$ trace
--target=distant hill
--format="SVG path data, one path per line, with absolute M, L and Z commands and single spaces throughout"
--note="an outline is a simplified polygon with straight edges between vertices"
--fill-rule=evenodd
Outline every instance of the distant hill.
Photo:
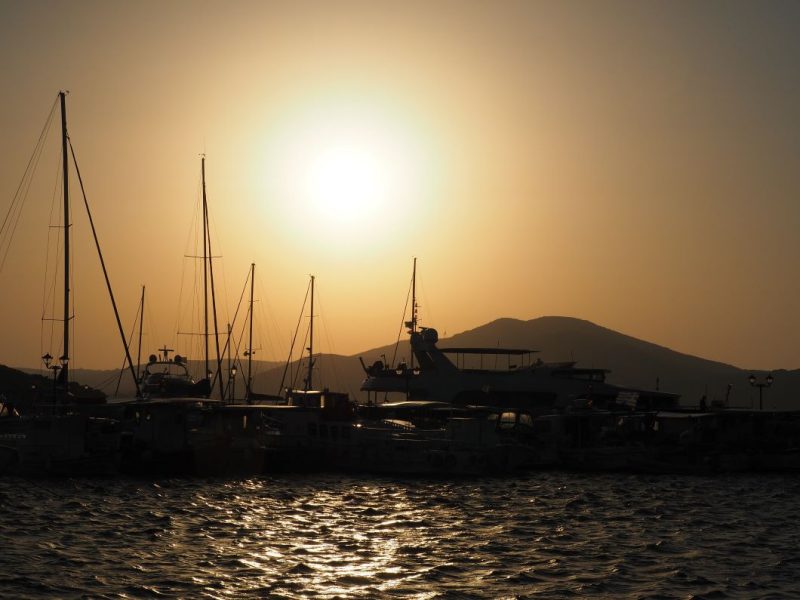
M 48 379 L 42 376 L 29 374 L 13 368 L 2 365 L 0 365 L 0 394 L 4 394 L 10 400 L 24 402 L 36 399 L 39 395 L 37 389 L 46 387 L 51 390 L 52 383 L 52 379 Z
M 0 394 L 4 395 L 11 401 L 22 404 L 44 398 L 52 399 L 54 381 L 51 378 L 2 365 L 0 365 Z M 93 386 L 88 386 L 83 382 L 77 380 L 73 377 L 70 382 L 70 394 L 84 398 L 101 399 L 105 397 L 104 393 Z
M 520 348 L 538 350 L 543 361 L 576 361 L 579 366 L 611 369 L 607 380 L 613 383 L 672 392 L 680 394 L 684 405 L 697 405 L 702 396 L 706 395 L 709 402 L 714 399 L 725 400 L 728 384 L 732 384 L 729 399 L 730 406 L 747 407 L 758 405 L 758 390 L 750 386 L 747 379 L 751 372 L 762 379 L 767 372 L 743 370 L 734 366 L 677 352 L 665 347 L 631 337 L 584 320 L 567 317 L 548 316 L 527 321 L 503 318 L 442 340 L 437 344 L 443 348 L 450 346 L 456 347 L 477 346 Z M 800 408 L 800 370 L 773 370 L 774 385 L 764 391 L 764 408 Z M 361 354 L 367 365 L 385 355 L 391 359 L 395 346 L 390 345 L 368 351 Z M 406 338 L 399 346 L 397 356 L 407 359 L 411 351 Z
M 503 318 L 441 340 L 439 347 L 477 346 L 519 348 L 538 350 L 543 361 L 576 361 L 579 366 L 609 369 L 608 382 L 678 393 L 684 405 L 697 405 L 704 394 L 708 400 L 724 400 L 730 383 L 729 405 L 735 407 L 758 407 L 758 390 L 750 386 L 747 379 L 751 372 L 762 379 L 767 372 L 745 370 L 726 364 L 688 355 L 602 327 L 585 320 L 566 317 L 547 316 L 527 321 Z M 359 389 L 364 376 L 358 357 L 370 364 L 384 355 L 390 362 L 395 352 L 395 345 L 387 345 L 347 357 L 338 355 L 319 355 L 315 357 L 314 386 L 349 392 L 352 397 L 365 400 Z M 800 408 L 800 370 L 773 370 L 774 385 L 764 391 L 764 408 Z M 258 363 L 253 384 L 254 391 L 265 393 L 278 393 L 285 366 L 274 363 Z M 118 375 L 117 371 L 92 371 L 76 370 L 71 374 L 76 380 L 112 394 Z M 301 386 L 308 362 L 296 361 L 290 365 L 286 385 Z M 410 353 L 409 343 L 406 337 L 398 346 L 396 358 L 408 360 Z M 129 396 L 133 390 L 129 375 L 124 374 L 121 389 Z
M 767 372 L 744 370 L 730 365 L 677 352 L 668 348 L 634 338 L 580 319 L 564 317 L 542 317 L 528 321 L 501 319 L 455 336 L 442 345 L 495 345 L 523 347 L 541 350 L 540 355 L 544 361 L 575 360 L 579 365 L 610 369 L 609 382 L 639 387 L 656 388 L 681 394 L 684 404 L 693 405 L 705 394 L 709 400 L 725 398 L 728 385 L 732 384 L 729 400 L 731 406 L 749 407 L 758 403 L 758 390 L 750 386 L 747 379 L 751 372 L 763 379 Z M 764 407 L 800 407 L 800 370 L 779 370 L 773 372 L 774 386 L 764 392 Z

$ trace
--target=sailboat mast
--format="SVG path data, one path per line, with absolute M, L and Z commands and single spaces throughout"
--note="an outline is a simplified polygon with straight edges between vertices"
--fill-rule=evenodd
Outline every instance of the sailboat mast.
M 411 334 L 416 333 L 417 325 L 417 313 L 416 290 L 416 266 L 417 260 L 415 256 L 413 259 L 412 282 L 412 304 L 411 327 Z M 413 371 L 414 365 L 414 355 L 413 350 L 410 353 L 410 366 Z
M 251 394 L 252 372 L 252 359 L 253 349 L 252 345 L 253 333 L 253 318 L 254 296 L 254 285 L 255 263 L 251 263 L 250 300 L 249 328 L 248 357 L 247 386 L 246 392 L 248 399 Z
M 202 205 L 203 227 L 203 290 L 204 338 L 204 365 L 205 363 L 204 377 L 209 377 L 209 348 L 208 305 L 208 261 L 207 250 L 208 246 L 207 237 L 207 201 L 205 175 L 205 156 L 202 156 L 201 161 L 202 185 Z
M 70 316 L 70 229 L 69 191 L 68 140 L 66 117 L 66 111 L 65 92 L 59 92 L 60 100 L 62 131 L 63 200 L 64 204 L 64 298 L 63 321 L 63 354 L 60 360 L 62 369 L 61 374 L 65 389 L 68 389 L 69 334 Z
M 235 373 L 232 368 L 231 348 L 232 344 L 231 342 L 232 330 L 231 324 L 227 323 L 227 341 L 226 345 L 228 349 L 227 359 L 228 375 L 228 383 L 231 387 L 231 390 L 229 400 L 232 404 L 235 399 L 234 397 L 235 381 Z
M 314 286 L 315 278 L 312 274 L 310 281 L 310 317 L 309 340 L 309 357 L 308 372 L 306 386 L 307 391 L 312 389 L 312 384 L 313 364 L 314 360 L 313 355 L 313 341 L 314 309 Z
M 204 295 L 206 306 L 205 318 L 206 358 L 206 364 L 208 364 L 208 325 L 207 296 L 209 285 L 211 294 L 211 308 L 213 320 L 216 356 L 217 377 L 219 381 L 220 399 L 224 401 L 224 387 L 222 379 L 222 356 L 220 352 L 219 335 L 219 329 L 217 316 L 213 265 L 213 256 L 210 233 L 205 180 L 205 157 L 203 157 L 203 196 L 204 228 L 204 255 L 207 259 L 203 261 L 207 266 L 208 285 L 204 285 Z M 204 284 L 207 282 L 204 276 Z
M 140 377 L 141 353 L 142 346 L 143 324 L 144 315 L 145 297 L 145 286 L 142 286 L 142 291 L 140 305 L 140 316 L 138 336 L 138 346 L 137 361 L 136 380 L 138 381 Z
M 412 333 L 416 333 L 417 319 L 417 313 L 416 290 L 416 266 L 417 260 L 415 256 L 413 260 L 412 283 Z

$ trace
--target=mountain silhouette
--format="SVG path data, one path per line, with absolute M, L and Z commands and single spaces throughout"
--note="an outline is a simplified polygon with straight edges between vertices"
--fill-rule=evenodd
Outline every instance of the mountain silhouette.
M 607 380 L 612 383 L 640 388 L 653 389 L 680 394 L 684 406 L 697 406 L 704 395 L 709 405 L 715 401 L 731 407 L 758 408 L 759 390 L 749 385 L 748 378 L 752 372 L 762 382 L 768 372 L 746 370 L 727 364 L 696 357 L 626 335 L 581 319 L 558 316 L 546 316 L 526 321 L 509 318 L 501 318 L 476 328 L 439 340 L 439 348 L 481 346 L 538 350 L 537 356 L 546 362 L 575 361 L 578 366 L 609 369 Z M 411 358 L 408 337 L 398 343 L 375 348 L 350 356 L 323 354 L 315 355 L 313 387 L 348 392 L 354 398 L 365 401 L 367 396 L 358 390 L 365 375 L 358 358 L 369 364 L 378 359 L 396 363 Z M 773 386 L 763 390 L 764 409 L 800 409 L 800 370 L 775 370 Z M 252 383 L 254 392 L 278 394 L 286 365 L 273 363 L 259 363 Z M 119 375 L 116 371 L 75 370 L 72 374 L 76 380 L 99 388 L 112 395 Z M 307 359 L 291 362 L 283 387 L 301 387 L 307 372 Z M 130 376 L 123 373 L 120 395 L 132 395 Z M 243 384 L 237 383 L 238 396 L 243 393 Z
M 741 408 L 758 407 L 758 390 L 749 385 L 748 377 L 752 372 L 762 381 L 767 372 L 745 370 L 731 365 L 685 354 L 608 329 L 582 319 L 557 316 L 547 316 L 526 321 L 509 318 L 501 318 L 476 328 L 439 340 L 440 348 L 479 346 L 538 350 L 537 356 L 546 362 L 575 361 L 579 366 L 610 369 L 607 381 L 617 384 L 680 394 L 684 406 L 697 406 L 705 395 L 709 404 L 714 401 Z M 380 359 L 397 362 L 410 359 L 410 348 L 407 338 L 399 343 L 372 349 L 350 357 L 327 355 L 318 356 L 315 362 L 315 385 L 348 392 L 361 400 L 367 397 L 358 391 L 364 376 L 358 357 L 368 364 Z M 774 385 L 764 391 L 764 408 L 776 409 L 797 408 L 800 397 L 800 371 L 773 370 Z M 254 385 L 277 389 L 280 379 L 279 371 L 265 371 Z

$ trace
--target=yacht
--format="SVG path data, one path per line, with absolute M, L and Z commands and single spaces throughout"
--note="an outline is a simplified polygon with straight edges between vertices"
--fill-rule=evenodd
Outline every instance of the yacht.
M 140 378 L 139 385 L 141 395 L 143 399 L 155 398 L 190 397 L 198 398 L 209 397 L 211 390 L 210 380 L 206 378 L 196 382 L 189 373 L 185 359 L 180 354 L 171 359 L 168 353 L 172 350 L 165 347 L 159 350 L 159 355 L 152 354 Z
M 434 400 L 462 405 L 478 405 L 526 409 L 541 414 L 574 405 L 586 405 L 600 408 L 623 406 L 639 410 L 666 410 L 678 406 L 679 395 L 620 386 L 606 382 L 607 369 L 577 367 L 575 362 L 545 362 L 535 356 L 535 350 L 482 347 L 462 347 L 440 348 L 436 329 L 423 327 L 409 333 L 414 366 L 410 367 L 404 363 L 392 368 L 379 360 L 367 366 L 362 359 L 366 377 L 360 388 L 368 394 L 368 405 L 400 395 L 410 400 Z

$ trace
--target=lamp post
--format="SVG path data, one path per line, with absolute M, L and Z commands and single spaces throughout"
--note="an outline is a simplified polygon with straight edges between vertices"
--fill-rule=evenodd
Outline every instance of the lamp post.
M 66 371 L 69 361 L 68 357 L 65 355 L 59 356 L 59 361 L 61 369 L 66 375 Z M 65 402 L 68 401 L 68 379 L 66 376 L 64 379 L 64 396 Z
M 52 355 L 47 353 L 41 357 L 46 367 L 46 368 L 53 371 L 53 403 L 57 402 L 56 401 L 57 377 L 58 372 L 61 368 L 61 364 L 51 364 L 53 359 Z
M 751 374 L 748 379 L 750 385 L 759 389 L 759 410 L 763 410 L 763 389 L 770 387 L 773 383 L 774 379 L 771 373 L 769 373 L 763 382 L 758 381 L 755 375 Z
M 235 385 L 237 369 L 234 365 L 230 370 L 231 378 L 232 378 L 231 385 L 231 403 L 235 402 Z

